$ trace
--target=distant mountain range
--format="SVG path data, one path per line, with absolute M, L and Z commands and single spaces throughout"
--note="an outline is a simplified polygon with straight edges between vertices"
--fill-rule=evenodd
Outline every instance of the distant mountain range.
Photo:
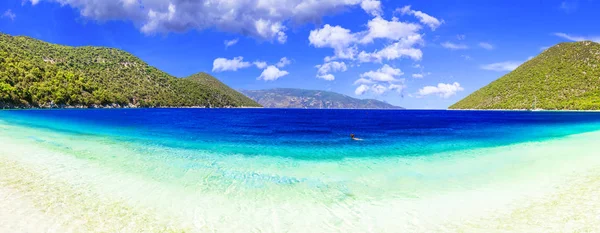
M 600 110 L 600 44 L 588 41 L 561 43 L 546 50 L 536 57 L 526 62 L 513 71 L 478 90 L 450 107 L 452 109 L 530 109 L 535 108 L 551 110 Z
M 99 47 L 74 47 L 52 44 L 27 37 L 7 35 L 0 33 L 0 108 L 16 108 L 107 107 L 179 107 L 187 106 L 200 107 L 239 107 L 243 106 L 260 107 L 257 103 L 229 87 L 207 73 L 199 73 L 186 78 L 176 78 L 148 64 L 131 54 L 118 49 Z
M 266 108 L 301 108 L 324 109 L 403 109 L 403 108 L 380 101 L 372 99 L 358 99 L 354 98 L 334 92 L 315 90 L 294 89 L 290 88 L 276 88 L 278 89 L 258 90 L 241 90 L 242 93 L 254 100 Z

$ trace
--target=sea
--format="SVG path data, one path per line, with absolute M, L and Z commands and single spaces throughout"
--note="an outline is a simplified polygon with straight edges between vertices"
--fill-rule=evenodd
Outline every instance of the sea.
M 362 110 L 256 109 L 66 109 L 62 110 L 5 110 L 0 112 L 0 232 L 507 232 L 594 232 L 600 227 L 600 113 L 543 111 Z M 351 133 L 361 140 L 352 140 Z

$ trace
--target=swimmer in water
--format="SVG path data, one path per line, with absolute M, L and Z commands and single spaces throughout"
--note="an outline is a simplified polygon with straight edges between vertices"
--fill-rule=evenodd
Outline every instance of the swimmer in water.
M 350 136 L 352 140 L 358 140 L 356 141 L 361 140 L 363 139 L 357 138 L 356 138 L 354 134 L 351 134 Z

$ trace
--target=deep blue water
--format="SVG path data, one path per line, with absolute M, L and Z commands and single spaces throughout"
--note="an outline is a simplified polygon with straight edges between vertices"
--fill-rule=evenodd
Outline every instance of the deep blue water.
M 531 112 L 509 111 L 455 111 L 433 110 L 315 110 L 293 109 L 100 109 L 96 110 L 34 110 L 0 111 L 0 119 L 12 123 L 67 132 L 75 134 L 115 137 L 124 140 L 143 143 L 162 144 L 166 146 L 248 155 L 268 155 L 304 159 L 338 159 L 348 157 L 381 156 L 418 156 L 441 152 L 506 145 L 514 143 L 543 140 L 600 129 L 600 113 L 580 112 Z M 364 141 L 352 141 L 349 136 L 351 132 Z

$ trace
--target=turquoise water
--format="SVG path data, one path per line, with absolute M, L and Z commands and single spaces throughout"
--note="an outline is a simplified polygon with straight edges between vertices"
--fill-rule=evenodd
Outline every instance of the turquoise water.
M 57 200 L 65 193 L 90 192 L 84 203 L 118 203 L 140 216 L 139 212 L 151 214 L 190 231 L 216 230 L 221 231 L 246 231 L 250 229 L 261 231 L 363 231 L 369 228 L 381 231 L 392 229 L 420 230 L 435 229 L 449 222 L 490 212 L 497 213 L 520 204 L 525 198 L 551 192 L 555 187 L 571 182 L 572 175 L 593 170 L 600 164 L 595 152 L 600 126 L 600 113 L 437 111 L 299 110 L 265 109 L 134 109 L 130 110 L 66 110 L 0 111 L 1 165 L 12 171 L 3 182 L 22 192 L 33 192 L 49 182 L 58 184 Z M 69 206 L 72 212 L 99 210 L 77 202 Z M 350 141 L 351 132 L 364 141 Z M 35 185 L 36 180 L 45 180 L 44 184 Z M 26 170 L 37 175 L 22 175 Z M 43 204 L 55 203 L 41 198 Z M 63 212 L 56 210 L 53 215 L 60 216 Z

